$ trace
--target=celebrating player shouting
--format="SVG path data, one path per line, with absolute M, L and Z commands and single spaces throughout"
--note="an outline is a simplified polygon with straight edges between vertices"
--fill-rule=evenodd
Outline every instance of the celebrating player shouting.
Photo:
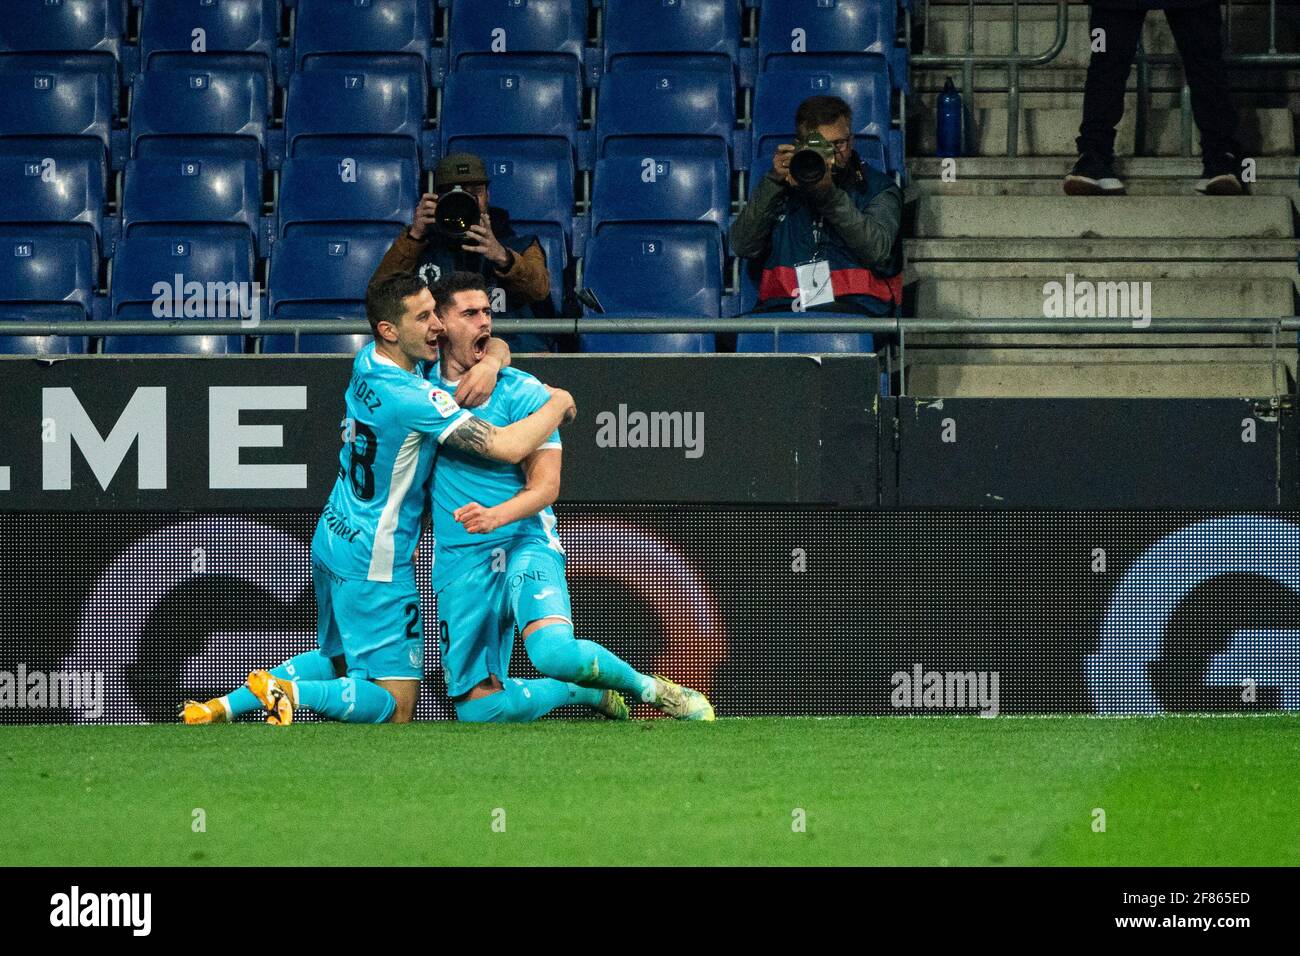
M 619 693 L 630 694 L 682 720 L 713 720 L 713 708 L 702 694 L 659 677 L 643 675 L 598 643 L 575 638 L 565 574 L 565 560 L 552 508 L 560 488 L 561 450 L 558 432 L 524 459 L 522 467 L 467 454 L 463 444 L 447 442 L 434 474 L 433 503 L 440 645 L 447 688 L 462 721 L 524 722 L 533 720 L 562 705 L 584 703 L 611 717 L 626 718 L 628 709 Z M 483 360 L 491 333 L 492 313 L 483 280 L 475 274 L 456 271 L 433 288 L 439 317 L 446 330 L 434 383 L 452 389 Z M 477 412 L 486 421 L 511 429 L 547 403 L 546 388 L 536 378 L 513 368 L 505 368 L 488 401 Z M 530 660 L 548 679 L 522 680 L 507 677 L 517 624 Z
M 423 640 L 419 599 L 412 560 L 425 504 L 425 493 L 438 445 L 512 464 L 523 460 L 574 414 L 574 402 L 567 392 L 543 388 L 534 413 L 501 429 L 461 408 L 451 394 L 426 379 L 427 364 L 438 358 L 437 338 L 443 330 L 428 287 L 417 275 L 398 274 L 377 282 L 368 290 L 365 308 L 376 339 L 357 354 L 345 396 L 347 411 L 337 479 L 312 541 L 313 576 L 318 608 L 318 650 L 298 655 L 271 671 L 254 671 L 245 688 L 207 703 L 186 702 L 181 713 L 187 724 L 221 721 L 265 706 L 272 724 L 290 724 L 295 708 L 304 707 L 334 719 L 360 723 L 403 722 L 411 720 L 423 670 Z M 489 372 L 509 358 L 502 344 Z

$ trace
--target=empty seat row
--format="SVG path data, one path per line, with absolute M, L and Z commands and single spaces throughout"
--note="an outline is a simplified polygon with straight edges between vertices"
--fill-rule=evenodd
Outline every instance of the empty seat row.
M 46 156 L 41 140 L 0 140 L 0 223 L 41 224 L 87 237 L 108 256 L 115 238 L 175 224 L 209 224 L 207 230 L 238 234 L 266 252 L 271 234 L 283 238 L 303 224 L 320 222 L 405 224 L 411 220 L 418 199 L 419 179 L 412 160 L 385 156 L 301 156 L 285 161 L 275 216 L 262 217 L 262 185 L 255 162 L 241 156 L 196 151 L 183 141 L 160 140 L 148 154 L 127 163 L 120 218 L 105 216 L 105 183 L 94 160 L 76 156 Z M 720 158 L 674 152 L 613 156 L 597 162 L 590 216 L 575 217 L 573 180 L 565 161 L 524 148 L 500 150 L 487 161 L 494 204 L 510 212 L 519 232 L 547 226 L 567 250 L 575 247 L 574 227 L 598 229 L 608 221 L 708 222 L 725 233 L 730 212 L 730 171 Z
M 457 0 L 451 4 L 447 45 L 433 46 L 432 0 L 297 0 L 291 51 L 285 62 L 300 70 L 314 58 L 373 53 L 404 60 L 437 83 L 446 72 L 475 66 L 485 58 L 509 58 L 531 68 L 563 69 L 592 84 L 601 74 L 668 64 L 727 73 L 746 87 L 776 59 L 788 56 L 853 53 L 885 56 L 896 73 L 905 76 L 905 52 L 895 45 L 898 27 L 894 0 L 768 0 L 760 5 L 758 47 L 741 46 L 742 0 L 622 0 L 604 5 L 600 44 L 588 47 L 588 4 L 583 0 Z M 258 69 L 272 82 L 276 72 L 281 14 L 278 0 L 143 0 L 138 53 L 142 68 L 173 67 L 201 55 Z M 0 52 L 82 52 L 116 63 L 123 57 L 127 7 L 125 0 L 8 0 L 5 22 L 0 25 Z
M 273 167 L 286 155 L 338 155 L 357 151 L 408 158 L 428 169 L 440 154 L 465 150 L 489 155 L 500 140 L 527 139 L 533 151 L 567 158 L 573 167 L 590 168 L 590 156 L 625 155 L 645 148 L 644 142 L 672 136 L 683 145 L 725 158 L 733 169 L 763 167 L 776 142 L 792 137 L 794 111 L 808 95 L 837 95 L 853 109 L 855 139 L 866 158 L 892 171 L 901 169 L 901 132 L 892 128 L 888 81 L 884 68 L 857 72 L 781 69 L 758 78 L 751 131 L 737 130 L 734 93 L 726 82 L 711 74 L 661 70 L 609 75 L 601 79 L 594 135 L 580 127 L 578 90 L 571 76 L 527 69 L 455 74 L 448 80 L 437 138 L 426 127 L 426 95 L 421 83 L 402 70 L 371 66 L 364 69 L 315 69 L 296 74 L 291 83 L 283 131 L 270 128 L 264 78 L 254 72 L 222 67 L 163 70 L 140 74 L 132 86 L 128 156 L 143 157 L 159 139 L 220 140 L 219 149 Z M 110 87 L 98 74 L 50 68 L 16 69 L 0 56 L 0 137 L 45 137 L 66 141 L 65 148 L 123 165 L 126 149 L 115 140 Z

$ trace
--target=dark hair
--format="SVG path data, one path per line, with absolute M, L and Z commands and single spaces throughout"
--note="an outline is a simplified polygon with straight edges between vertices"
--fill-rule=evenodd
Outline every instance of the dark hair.
M 436 309 L 439 316 L 444 315 L 446 307 L 452 305 L 456 293 L 468 291 L 488 292 L 481 274 L 465 271 L 454 271 L 439 281 L 431 288 L 436 301 Z
M 375 338 L 379 339 L 378 326 L 380 322 L 387 322 L 396 325 L 405 311 L 403 300 L 429 288 L 427 284 L 417 273 L 397 272 L 369 285 L 366 295 L 366 313 Z
M 819 95 L 807 98 L 798 107 L 795 118 L 796 129 L 800 136 L 814 132 L 820 126 L 831 124 L 842 118 L 847 119 L 851 122 L 852 115 L 850 106 L 840 97 Z

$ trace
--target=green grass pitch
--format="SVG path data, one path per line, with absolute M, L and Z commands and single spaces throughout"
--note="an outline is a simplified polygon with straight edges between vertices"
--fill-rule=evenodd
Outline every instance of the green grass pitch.
M 1300 865 L 1300 716 L 1256 717 L 1170 717 L 1131 719 L 938 718 L 728 719 L 714 723 L 552 721 L 512 726 L 424 723 L 404 726 L 25 727 L 0 727 L 0 865 L 237 865 L 264 862 L 266 839 L 291 852 L 295 864 L 531 864 Z M 1094 807 L 1105 812 L 1105 832 L 1094 832 Z M 195 832 L 196 809 L 202 809 L 206 832 Z M 806 832 L 796 832 L 797 810 L 804 812 Z

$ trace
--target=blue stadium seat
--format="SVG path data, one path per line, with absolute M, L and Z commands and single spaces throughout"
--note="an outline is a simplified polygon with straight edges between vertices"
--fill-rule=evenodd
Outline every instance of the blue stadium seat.
M 0 354 L 9 355 L 27 355 L 36 356 L 82 354 L 86 352 L 86 337 L 64 336 L 0 336 Z
M 141 16 L 140 41 L 142 69 L 184 70 L 214 66 L 260 72 L 268 82 L 268 92 L 273 90 L 279 16 L 278 0 L 162 0 L 145 0 Z M 204 31 L 199 38 L 195 36 L 196 29 Z M 202 50 L 194 50 L 201 38 Z
M 752 85 L 753 59 L 741 45 L 741 0 L 692 0 L 672 2 L 661 0 L 618 0 L 606 5 L 603 30 L 605 73 L 645 69 L 723 72 L 747 87 Z
M 61 232 L 59 227 L 0 225 L 0 321 L 87 321 L 92 315 L 96 271 L 92 254 L 93 244 L 86 236 L 70 236 Z M 0 354 L 39 355 L 85 353 L 87 343 L 85 337 L 45 336 L 0 336 Z
M 491 155 L 483 151 L 482 140 L 502 138 L 530 140 L 529 149 L 545 156 L 560 156 L 576 152 L 585 169 L 585 149 L 579 139 L 578 127 L 580 118 L 579 91 L 576 79 L 568 73 L 507 67 L 454 73 L 446 78 L 440 127 L 442 155 L 468 150 L 461 140 L 473 138 L 480 155 Z
M 273 246 L 270 273 L 270 322 L 282 319 L 345 319 L 365 323 L 364 297 L 368 281 L 399 230 L 390 225 L 348 226 L 344 228 L 337 224 L 303 224 Z M 298 345 L 300 351 L 347 351 L 349 336 L 303 336 Z M 295 350 L 292 335 L 263 337 L 262 350 L 268 352 L 290 352 Z
M 365 322 L 364 294 L 370 277 L 397 232 L 390 226 L 350 226 L 345 229 L 326 224 L 304 224 L 273 247 L 271 270 L 270 319 L 336 319 Z M 296 342 L 292 334 L 262 336 L 260 350 L 265 353 L 353 353 L 372 337 L 363 335 L 302 335 Z
M 126 164 L 123 206 L 123 236 L 145 234 L 164 235 L 176 224 L 185 224 L 205 236 L 228 236 L 255 244 L 260 234 L 261 183 L 257 164 L 250 160 L 200 153 L 182 157 L 151 157 L 132 160 Z
M 400 230 L 386 225 L 354 226 L 343 230 L 334 224 L 305 224 L 274 246 L 271 261 L 270 284 L 270 315 L 271 319 L 296 318 L 356 317 L 364 321 L 364 298 L 367 285 L 380 260 Z
M 864 157 L 880 154 L 881 148 L 867 146 L 864 141 L 872 139 L 887 145 L 891 127 L 890 98 L 887 71 L 881 63 L 871 69 L 852 73 L 830 73 L 782 68 L 762 74 L 757 78 L 754 97 L 752 132 L 753 151 L 750 166 L 759 176 L 766 173 L 777 144 L 794 141 L 794 115 L 804 99 L 814 95 L 836 95 L 848 104 L 852 112 L 852 130 L 856 146 Z
M 583 286 L 595 293 L 604 311 L 599 314 L 584 306 L 584 314 L 590 317 L 718 317 L 721 309 L 722 277 L 721 238 L 710 225 L 608 224 L 589 240 L 584 266 Z M 679 337 L 583 335 L 580 342 L 584 351 L 714 351 L 714 338 L 712 333 Z
M 46 56 L 0 57 L 0 137 L 54 137 L 85 141 L 75 146 L 71 141 L 66 145 L 84 155 L 108 156 L 116 95 L 115 85 L 108 75 L 96 69 L 78 66 L 70 59 L 54 55 Z
M 305 154 L 351 156 L 364 149 L 372 155 L 379 154 L 420 162 L 426 107 L 426 90 L 422 80 L 417 83 L 410 71 L 375 68 L 338 70 L 328 69 L 299 71 L 290 80 L 285 121 L 287 156 L 297 156 Z
M 492 204 L 508 211 L 512 219 L 555 223 L 564 227 L 566 233 L 571 231 L 574 206 L 573 166 L 554 156 L 538 155 L 529 149 L 529 143 L 503 140 L 482 144 L 491 150 L 482 155 L 490 181 L 490 199 Z
M 742 333 L 737 336 L 737 352 L 744 352 L 816 354 L 827 353 L 870 353 L 875 351 L 872 335 L 852 333 L 801 333 L 783 332 L 778 335 L 771 333 Z
M 168 235 L 132 235 L 121 241 L 114 260 L 111 289 L 111 316 L 123 320 L 151 320 L 161 318 L 155 314 L 155 304 L 159 301 L 158 284 L 174 291 L 178 275 L 184 284 L 197 283 L 202 287 L 202 301 L 182 287 L 180 291 L 182 310 L 191 299 L 202 302 L 203 316 L 188 318 L 239 319 L 237 304 L 224 297 L 231 283 L 251 284 L 254 276 L 254 263 L 250 243 L 209 235 L 179 225 Z M 105 336 L 102 351 L 115 354 L 242 354 L 242 336 L 199 335 L 195 336 Z M 174 292 L 169 298 L 175 319 L 176 304 Z
M 124 0 L 59 0 L 55 3 L 45 0 L 6 0 L 0 22 L 0 54 L 79 54 L 71 62 L 108 76 L 115 88 L 125 75 L 121 68 L 125 19 Z
M 97 52 L 118 58 L 125 24 L 125 3 L 118 0 L 7 0 L 3 17 L 0 21 L 0 53 L 15 52 Z
M 348 335 L 333 335 L 313 334 L 299 336 L 296 341 L 294 335 L 270 335 L 262 337 L 260 350 L 262 354 L 354 354 L 374 339 L 371 334 Z M 364 314 L 355 317 L 364 322 Z
M 758 45 L 759 68 L 762 72 L 771 69 L 776 60 L 830 54 L 874 54 L 887 61 L 893 58 L 897 33 L 896 4 L 891 0 L 765 0 L 760 11 Z
M 264 159 L 263 148 L 266 139 L 268 94 L 265 77 L 254 71 L 203 65 L 192 69 L 150 71 L 137 76 L 133 85 L 130 123 L 132 156 L 140 156 L 144 145 L 155 138 L 201 139 L 207 141 L 224 138 L 230 148 L 262 165 Z
M 672 138 L 674 151 L 689 151 L 730 158 L 733 168 L 742 168 L 748 158 L 730 154 L 736 117 L 734 88 L 729 78 L 715 73 L 695 73 L 676 71 L 640 71 L 605 75 L 600 82 L 596 122 L 597 136 L 597 156 L 662 153 L 666 151 L 665 139 Z
M 5 320 L 86 321 L 92 317 L 96 276 L 92 242 L 89 236 L 69 236 L 55 227 L 19 225 L 0 225 L 0 318 Z
M 53 152 L 48 148 L 58 141 L 14 138 L 0 140 L 0 223 L 33 223 L 62 224 L 57 231 L 72 236 L 91 237 L 93 250 L 101 249 L 104 239 L 105 172 L 102 157 Z
M 599 160 L 596 165 L 591 210 L 591 228 L 594 235 L 607 222 L 705 222 L 715 224 L 721 236 L 727 230 L 730 208 L 730 171 L 721 160 L 687 156 L 673 156 L 669 158 L 620 156 Z
M 355 157 L 326 157 L 304 156 L 287 159 L 282 170 L 278 207 L 278 234 L 283 237 L 292 233 L 298 224 L 329 222 L 382 222 L 405 224 L 412 220 L 418 197 L 419 184 L 416 166 L 410 159 L 364 155 Z
M 426 0 L 370 0 L 362 4 L 354 0 L 297 0 L 297 8 L 293 56 L 297 69 L 334 69 L 338 58 L 347 58 L 340 66 L 355 70 L 362 61 L 360 55 L 380 57 L 375 65 L 418 72 L 422 80 L 427 82 L 430 75 L 431 45 L 433 33 L 432 4 Z
M 451 5 L 450 34 L 450 71 L 487 67 L 556 70 L 572 73 L 580 82 L 584 75 L 584 50 L 587 33 L 587 3 L 583 0 L 490 0 L 458 0 Z
M 508 212 L 514 231 L 520 235 L 535 234 L 545 253 L 551 278 L 551 305 L 557 315 L 562 314 L 564 294 L 568 284 L 565 278 L 573 250 L 574 166 L 568 148 L 544 150 L 531 140 L 483 140 L 464 139 L 458 141 L 457 148 L 480 156 L 484 161 L 490 180 L 490 203 Z
M 605 334 L 588 334 L 579 336 L 581 352 L 590 353 L 639 353 L 672 354 L 690 353 L 711 354 L 715 351 L 716 342 L 713 334 L 672 333 L 640 334 L 609 333 Z

